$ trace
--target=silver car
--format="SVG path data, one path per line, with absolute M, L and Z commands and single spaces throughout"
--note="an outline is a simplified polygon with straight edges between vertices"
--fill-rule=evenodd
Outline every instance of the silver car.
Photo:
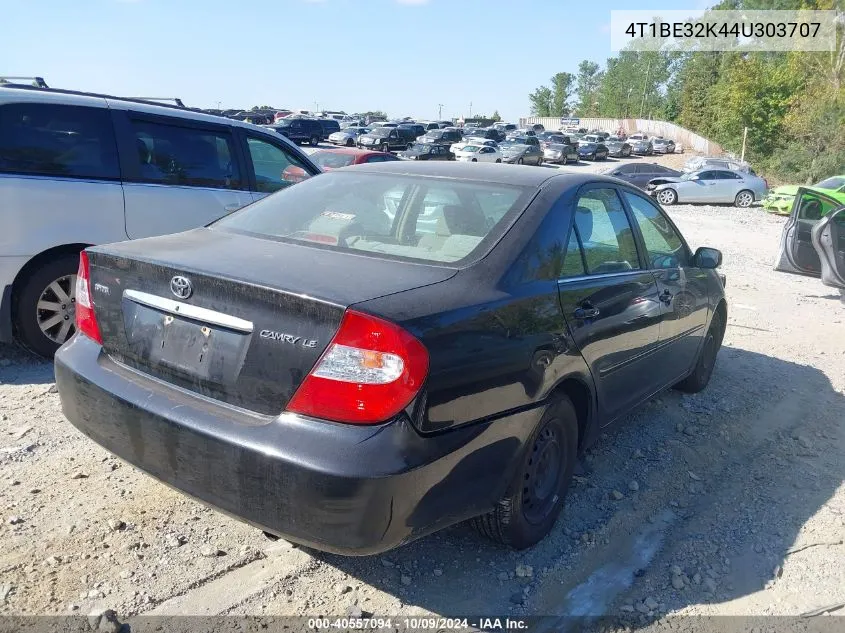
M 661 205 L 669 205 L 677 203 L 732 203 L 739 207 L 749 207 L 753 202 L 762 200 L 767 190 L 767 184 L 765 180 L 755 175 L 735 170 L 705 169 L 684 174 L 679 177 L 662 177 L 651 180 L 647 186 L 647 190 Z
M 328 140 L 331 144 L 351 147 L 355 146 L 359 136 L 370 131 L 370 128 L 366 127 L 354 127 L 350 126 L 339 131 L 333 133 L 329 135 Z

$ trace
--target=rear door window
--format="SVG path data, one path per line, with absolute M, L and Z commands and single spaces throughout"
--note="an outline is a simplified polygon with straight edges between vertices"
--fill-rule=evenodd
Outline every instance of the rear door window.
M 649 200 L 625 190 L 623 194 L 630 207 L 636 222 L 639 227 L 652 268 L 677 268 L 690 266 L 689 255 L 681 238 L 672 226 L 662 211 Z
M 238 162 L 235 158 L 234 141 L 230 132 L 222 130 L 209 130 L 137 119 L 132 119 L 131 126 L 134 137 L 138 171 L 137 180 L 144 182 L 223 189 L 241 189 L 242 183 Z
M 640 269 L 637 249 L 632 229 L 616 190 L 608 188 L 598 188 L 589 190 L 578 197 L 575 212 L 575 224 L 584 252 L 588 274 L 604 274 L 630 271 Z
M 0 172 L 75 178 L 117 180 L 120 176 L 115 137 L 108 109 L 103 108 L 42 104 L 9 104 L 0 107 Z

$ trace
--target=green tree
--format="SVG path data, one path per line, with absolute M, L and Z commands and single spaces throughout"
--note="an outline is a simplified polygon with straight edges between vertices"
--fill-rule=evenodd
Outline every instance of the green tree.
M 601 86 L 604 73 L 601 70 L 599 64 L 588 60 L 584 60 L 579 64 L 577 78 L 577 88 L 578 100 L 576 108 L 578 115 L 584 117 L 595 116 L 598 111 L 598 91 Z
M 551 116 L 552 91 L 547 86 L 542 86 L 537 88 L 534 92 L 529 95 L 529 99 L 531 103 L 531 113 L 536 116 L 543 117 L 547 117 Z
M 498 122 L 502 120 L 502 119 L 498 111 L 499 110 L 494 110 L 493 114 L 491 118 L 494 122 Z
M 558 72 L 552 78 L 552 94 L 550 106 L 550 116 L 558 117 L 569 115 L 571 111 L 570 104 L 570 100 L 572 96 L 575 76 L 570 73 L 562 72 Z

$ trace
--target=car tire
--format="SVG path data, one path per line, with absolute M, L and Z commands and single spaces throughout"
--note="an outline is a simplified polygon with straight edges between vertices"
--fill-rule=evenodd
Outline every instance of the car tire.
M 413 143 L 409 143 L 406 148 L 408 150 L 412 149 L 413 145 L 414 145 Z
M 495 162 L 495 163 L 499 164 L 502 163 L 502 159 L 501 158 L 497 158 Z
M 504 498 L 500 500 L 492 511 L 472 520 L 473 527 L 484 536 L 517 549 L 525 549 L 537 543 L 549 533 L 559 517 L 572 477 L 577 458 L 578 424 L 576 412 L 569 398 L 561 395 L 548 406 L 535 430 L 529 439 Z
M 316 147 L 319 143 L 320 139 L 316 136 L 312 136 L 310 139 L 310 144 L 312 147 Z
M 75 332 L 75 285 L 79 262 L 79 255 L 69 253 L 51 260 L 30 273 L 23 283 L 20 290 L 16 295 L 14 307 L 14 322 L 16 337 L 19 343 L 28 350 L 46 358 L 52 358 L 57 349 Z M 61 341 L 50 338 L 41 328 L 57 315 L 62 317 L 55 325 L 47 328 L 47 332 L 58 338 L 65 323 L 70 322 Z M 68 300 L 64 301 L 50 286 L 56 282 Z M 37 308 L 42 301 L 46 304 L 58 304 L 55 310 L 46 310 Z
M 687 393 L 697 393 L 703 390 L 709 382 L 722 341 L 724 334 L 724 325 L 720 314 L 717 310 L 711 319 L 711 323 L 691 374 L 683 380 L 674 385 L 674 389 Z
M 348 139 L 346 145 L 348 147 L 355 147 L 355 143 L 352 139 Z
M 659 192 L 656 197 L 658 202 L 663 205 L 671 205 L 676 203 L 678 199 L 678 196 L 676 191 L 672 189 L 664 189 Z
M 736 195 L 734 203 L 736 207 L 742 208 L 746 208 L 750 207 L 754 200 L 754 195 L 752 191 L 746 190 L 742 190 Z
M 516 163 L 520 165 L 522 165 L 524 163 L 523 158 L 522 159 L 521 157 L 517 159 Z
M 389 151 L 389 145 L 387 144 L 383 144 L 381 147 L 381 151 L 385 153 L 388 153 Z

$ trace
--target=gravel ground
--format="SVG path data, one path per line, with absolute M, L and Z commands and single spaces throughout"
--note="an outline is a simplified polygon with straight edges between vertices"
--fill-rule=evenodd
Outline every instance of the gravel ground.
M 771 269 L 783 220 L 756 208 L 740 210 L 725 206 L 676 206 L 668 209 L 693 247 L 710 244 L 724 250 L 729 312 L 727 332 L 709 388 L 695 397 L 667 391 L 606 432 L 585 458 L 561 519 L 547 540 L 519 554 L 485 541 L 462 524 L 380 557 L 348 559 L 267 541 L 258 531 L 191 501 L 107 454 L 62 419 L 50 366 L 8 346 L 0 349 L 0 614 L 86 613 L 110 607 L 122 618 L 145 614 L 408 615 L 412 614 L 623 615 L 638 623 L 663 614 L 796 615 L 845 603 L 845 433 L 845 311 L 836 292 L 816 280 L 774 273 Z

